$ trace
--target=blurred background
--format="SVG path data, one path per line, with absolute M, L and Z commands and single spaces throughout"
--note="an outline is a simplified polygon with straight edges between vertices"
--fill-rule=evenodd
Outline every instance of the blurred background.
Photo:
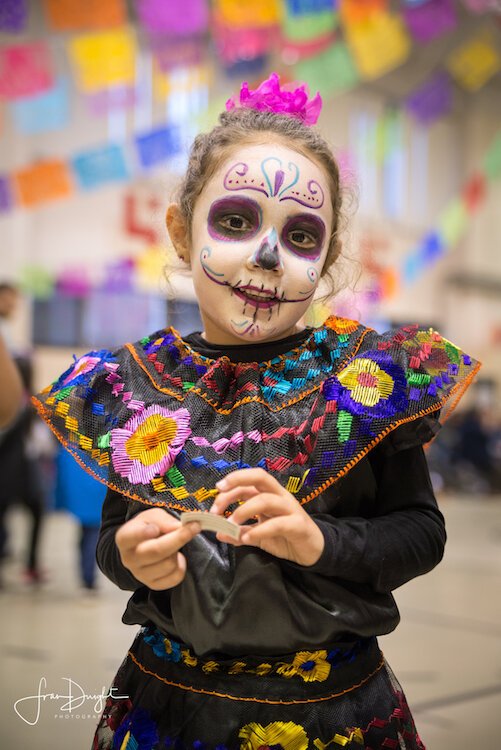
M 501 677 L 501 256 L 501 0 L 197 0 L 0 0 L 0 332 L 22 372 L 26 395 L 45 386 L 87 350 L 114 346 L 172 324 L 183 334 L 199 328 L 199 316 L 189 277 L 175 266 L 164 227 L 165 208 L 173 197 L 194 135 L 213 126 L 226 101 L 246 79 L 252 88 L 275 70 L 284 82 L 305 81 L 325 99 L 319 126 L 338 158 L 345 194 L 344 250 L 337 275 L 340 291 L 333 299 L 314 303 L 307 322 L 318 325 L 331 313 L 360 319 L 380 330 L 411 322 L 434 327 L 484 363 L 480 376 L 428 452 L 433 483 L 450 531 L 446 559 L 436 571 L 396 592 L 404 622 L 382 645 L 405 687 L 425 743 L 431 750 L 499 748 Z M 103 491 L 65 461 L 47 431 L 26 407 L 15 424 L 0 436 L 0 463 L 4 486 L 0 493 L 1 604 L 0 647 L 7 676 L 0 702 L 1 745 L 31 748 L 89 748 L 99 706 L 87 696 L 106 690 L 134 633 L 119 622 L 127 596 L 96 574 L 93 557 Z M 81 703 L 50 698 L 22 700 L 36 693 L 44 677 L 44 693 L 67 693 L 72 680 Z

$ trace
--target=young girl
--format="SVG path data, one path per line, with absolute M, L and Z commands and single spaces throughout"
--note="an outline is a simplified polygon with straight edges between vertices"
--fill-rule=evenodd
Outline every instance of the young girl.
M 38 408 L 70 451 L 108 486 L 98 547 L 98 565 L 122 589 L 133 591 L 122 621 L 142 627 L 117 675 L 94 739 L 94 749 L 226 748 L 302 750 L 328 747 L 423 748 L 401 689 L 379 649 L 376 636 L 393 631 L 400 617 L 391 590 L 432 569 L 442 558 L 445 537 L 444 522 L 433 495 L 422 447 L 436 433 L 438 412 L 453 395 L 460 395 L 478 365 L 435 332 L 411 327 L 381 335 L 355 321 L 331 317 L 316 330 L 301 323 L 321 277 L 329 272 L 338 254 L 341 201 L 338 169 L 328 146 L 310 126 L 319 112 L 319 96 L 309 102 L 304 88 L 284 92 L 275 73 L 254 92 L 243 85 L 237 107 L 232 100 L 211 133 L 196 137 L 178 202 L 167 209 L 167 227 L 178 256 L 191 266 L 204 330 L 183 338 L 170 328 L 116 350 L 93 352 L 79 360 L 41 397 Z M 237 523 L 216 534 L 204 530 L 208 519 Z M 202 511 L 200 523 L 181 523 L 184 511 Z

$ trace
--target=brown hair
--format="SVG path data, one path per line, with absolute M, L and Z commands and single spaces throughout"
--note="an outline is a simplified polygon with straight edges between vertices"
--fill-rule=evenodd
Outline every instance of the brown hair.
M 194 140 L 191 150 L 186 174 L 177 191 L 177 201 L 187 225 L 191 241 L 191 228 L 194 206 L 206 183 L 218 169 L 230 149 L 237 145 L 253 143 L 260 140 L 265 133 L 273 133 L 288 147 L 293 149 L 316 162 L 325 172 L 329 182 L 333 216 L 333 224 L 328 251 L 321 275 L 325 275 L 338 257 L 341 249 L 339 234 L 341 219 L 342 193 L 340 186 L 339 169 L 330 147 L 318 131 L 306 126 L 297 118 L 289 116 L 251 109 L 239 108 L 221 114 L 217 125 L 208 133 L 199 134 Z M 333 281 L 330 277 L 331 285 L 333 291 Z

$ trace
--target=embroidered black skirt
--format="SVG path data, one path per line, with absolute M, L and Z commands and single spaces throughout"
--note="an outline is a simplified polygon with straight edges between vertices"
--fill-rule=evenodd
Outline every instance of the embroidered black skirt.
M 327 646 L 314 651 L 301 651 L 276 657 L 199 658 L 185 645 L 168 638 L 155 628 L 142 628 L 117 674 L 94 738 L 93 750 L 222 750 L 258 750 L 266 747 L 275 750 L 324 750 L 327 746 L 373 750 L 384 748 L 400 750 L 424 750 L 402 690 L 385 661 L 375 639 L 365 639 Z

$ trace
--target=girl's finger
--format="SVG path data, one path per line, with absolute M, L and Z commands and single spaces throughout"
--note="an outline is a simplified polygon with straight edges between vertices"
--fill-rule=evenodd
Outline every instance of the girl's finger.
M 247 527 L 241 532 L 241 542 L 246 545 L 260 546 L 262 542 L 279 537 L 286 537 L 290 536 L 293 529 L 290 516 L 278 516 L 256 525 Z
M 257 494 L 258 490 L 254 487 L 246 487 L 238 486 L 227 492 L 220 492 L 214 501 L 209 512 L 221 514 L 233 503 L 241 501 L 245 501 Z
M 180 553 L 178 553 L 175 569 L 170 573 L 153 580 L 147 586 L 153 590 L 158 590 L 158 591 L 172 588 L 182 582 L 186 573 L 186 558 Z
M 261 492 L 284 492 L 283 488 L 274 477 L 262 468 L 243 469 L 232 472 L 216 483 L 216 487 L 220 490 L 225 492 L 239 485 L 244 486 L 252 485 Z
M 277 516 L 289 515 L 292 511 L 291 505 L 287 498 L 271 493 L 263 493 L 253 497 L 237 508 L 228 519 L 240 525 L 258 515 Z
M 135 549 L 142 541 L 156 537 L 174 530 L 180 526 L 180 521 L 169 514 L 162 508 L 153 508 L 138 514 L 119 528 L 116 534 L 116 542 L 123 554 L 131 550 Z
M 135 552 L 129 554 L 129 558 L 135 560 L 139 565 L 144 566 L 162 561 L 177 552 L 199 532 L 200 528 L 199 524 L 189 523 L 157 538 L 141 542 L 136 548 Z
M 230 544 L 234 546 L 242 546 L 242 543 L 238 540 L 237 540 L 232 537 L 227 536 L 223 533 L 219 531 L 216 535 L 217 540 L 221 542 L 226 544 Z
M 136 571 L 140 576 L 143 579 L 147 581 L 152 581 L 169 576 L 174 573 L 178 566 L 177 555 L 182 553 L 178 553 L 159 562 L 147 565 L 138 565 Z

